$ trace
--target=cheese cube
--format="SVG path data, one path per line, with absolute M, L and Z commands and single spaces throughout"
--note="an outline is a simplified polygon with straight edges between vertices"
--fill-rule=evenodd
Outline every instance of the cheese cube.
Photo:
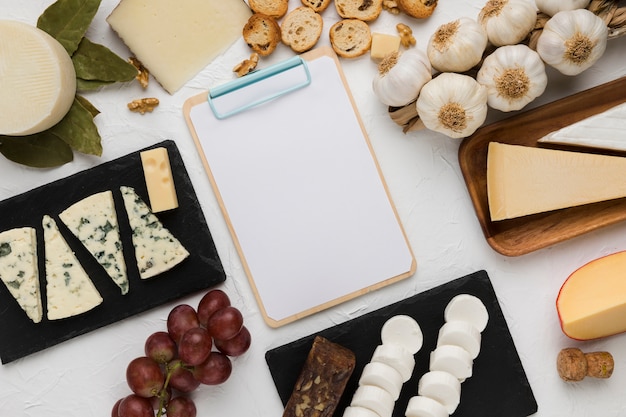
M 162 0 L 122 0 L 106 19 L 112 28 L 161 85 L 171 94 L 178 90 L 242 35 L 242 29 L 252 13 L 243 0 L 186 0 L 182 1 Z
M 179 207 L 168 154 L 166 148 L 160 147 L 151 150 L 140 152 L 152 213 L 156 213 L 172 209 Z
M 372 41 L 370 53 L 371 58 L 376 60 L 381 59 L 393 52 L 398 52 L 401 41 L 401 39 L 399 36 L 387 34 L 377 33 L 372 33 Z

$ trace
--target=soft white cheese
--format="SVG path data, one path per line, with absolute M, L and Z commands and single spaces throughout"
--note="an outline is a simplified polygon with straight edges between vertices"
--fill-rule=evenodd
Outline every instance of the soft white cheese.
M 49 320 L 61 319 L 78 315 L 88 311 L 102 303 L 103 299 L 71 249 L 61 234 L 55 221 L 50 216 L 44 215 L 42 222 L 44 231 L 47 302 L 47 316 Z
M 129 287 L 126 265 L 124 259 L 117 218 L 112 192 L 104 191 L 90 196 L 74 204 L 59 214 L 60 219 L 66 224 L 69 229 L 83 244 L 92 255 L 105 270 L 115 283 L 120 287 L 122 294 L 128 293 Z
M 133 188 L 122 186 L 121 190 L 130 225 L 132 230 L 132 239 L 135 250 L 137 264 L 141 279 L 153 277 L 174 267 L 188 257 L 189 253 L 176 237 L 167 229 L 151 211 L 147 204 L 138 196 Z
M 42 319 L 42 307 L 36 246 L 36 232 L 34 228 L 27 227 L 8 230 L 0 234 L 0 277 L 13 297 L 31 320 L 35 323 L 39 323 Z
M 67 114 L 73 102 L 76 90 L 76 75 L 70 56 L 59 42 L 45 32 L 33 26 L 21 22 L 0 20 L 0 134 L 16 136 L 34 134 L 54 126 Z

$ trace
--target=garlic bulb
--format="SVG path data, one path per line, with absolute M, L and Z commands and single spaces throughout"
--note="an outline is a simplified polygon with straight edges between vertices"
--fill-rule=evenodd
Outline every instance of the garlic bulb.
M 537 42 L 537 52 L 546 63 L 566 75 L 577 75 L 592 66 L 603 54 L 606 48 L 608 36 L 608 28 L 602 19 L 587 9 L 579 9 L 568 11 L 562 11 L 557 13 L 547 21 Z
M 540 12 L 552 16 L 560 11 L 569 10 L 582 9 L 586 8 L 589 4 L 591 0 L 535 0 L 536 5 Z
M 423 85 L 432 79 L 432 68 L 427 56 L 424 52 L 416 48 L 412 48 L 401 53 L 393 53 L 387 56 L 379 63 L 378 72 L 373 81 L 373 90 L 378 99 L 383 103 L 389 106 L 403 106 L 416 99 Z
M 499 47 L 493 53 L 486 57 L 477 75 L 477 81 L 487 88 L 488 104 L 492 108 L 506 112 L 521 109 L 544 92 L 547 85 L 547 77 L 544 64 L 538 54 L 526 45 L 519 44 Z
M 481 25 L 485 28 L 489 41 L 495 46 L 511 45 L 519 43 L 528 36 L 535 26 L 537 19 L 537 14 L 535 6 L 530 0 L 488 0 L 479 13 L 478 20 Z
M 470 76 L 447 72 L 439 75 L 424 85 L 416 102 L 417 111 L 419 116 L 426 128 L 446 135 L 452 138 L 461 138 L 469 136 L 484 123 L 487 113 L 487 89 Z
M 433 67 L 440 72 L 463 72 L 470 69 L 479 63 L 485 50 L 488 41 L 486 33 L 480 24 L 474 20 L 466 17 L 461 18 L 442 25 L 436 30 L 430 38 L 427 47 L 427 54 Z

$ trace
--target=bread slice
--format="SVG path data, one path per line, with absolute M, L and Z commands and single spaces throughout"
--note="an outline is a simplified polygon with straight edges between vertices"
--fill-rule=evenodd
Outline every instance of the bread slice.
M 356 19 L 344 19 L 334 24 L 330 29 L 329 36 L 331 45 L 335 52 L 341 57 L 348 58 L 352 58 L 360 56 L 364 54 L 370 49 L 372 41 L 371 32 L 369 26 L 366 22 Z
M 254 13 L 249 19 L 243 29 L 243 38 L 247 45 L 255 52 L 262 56 L 267 56 L 271 54 L 281 40 L 281 28 L 273 17 L 259 13 Z
M 434 11 L 437 5 L 437 0 L 397 0 L 398 8 L 403 12 L 412 17 L 417 18 L 426 18 L 430 16 Z
M 335 6 L 338 14 L 345 19 L 358 19 L 366 22 L 376 20 L 382 11 L 382 6 L 383 0 L 335 0 Z M 416 1 L 420 0 L 413 0 Z
M 301 0 L 301 3 L 305 6 L 307 6 L 311 8 L 315 11 L 319 13 L 323 12 L 330 5 L 331 1 L 332 0 Z
M 277 20 L 283 17 L 287 13 L 289 0 L 249 0 L 248 3 L 253 12 L 260 13 L 265 15 L 270 16 Z
M 323 20 L 320 14 L 316 12 L 312 9 L 306 6 L 301 6 L 294 9 L 286 15 L 281 24 L 281 30 L 282 42 L 286 45 L 290 46 L 292 50 L 298 53 L 304 52 L 312 48 L 318 41 L 321 35 L 323 26 Z

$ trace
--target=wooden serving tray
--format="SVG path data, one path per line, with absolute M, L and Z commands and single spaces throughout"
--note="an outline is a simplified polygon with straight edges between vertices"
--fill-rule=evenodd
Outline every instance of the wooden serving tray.
M 584 148 L 578 148 L 539 143 L 539 139 L 550 133 L 586 118 L 605 111 L 626 101 L 626 77 L 618 79 L 533 109 L 481 128 L 471 136 L 463 140 L 459 150 L 459 162 L 467 187 L 484 234 L 490 246 L 499 253 L 509 256 L 517 256 L 550 246 L 594 230 L 626 220 L 626 199 L 619 199 L 586 205 L 500 221 L 492 221 L 489 214 L 487 190 L 487 150 L 490 142 L 496 142 L 535 147 L 548 147 L 574 151 L 625 156 L 623 152 Z

